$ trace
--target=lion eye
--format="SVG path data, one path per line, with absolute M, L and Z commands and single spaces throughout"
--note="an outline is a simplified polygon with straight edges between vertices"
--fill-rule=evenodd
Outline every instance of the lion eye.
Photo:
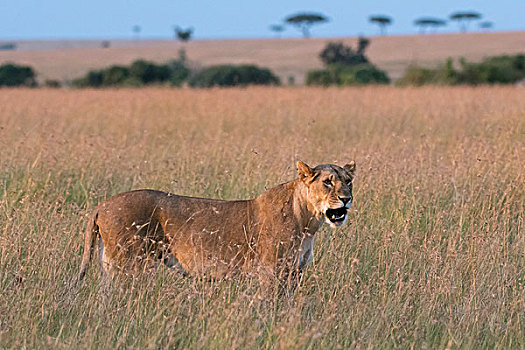
M 328 186 L 328 187 L 332 186 L 333 183 L 332 182 L 330 179 L 327 179 L 323 181 L 324 185 Z

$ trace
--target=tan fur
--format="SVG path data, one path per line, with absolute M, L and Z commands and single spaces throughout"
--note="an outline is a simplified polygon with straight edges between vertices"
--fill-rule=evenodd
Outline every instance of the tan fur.
M 101 258 L 103 270 L 109 273 L 119 270 L 127 272 L 144 271 L 154 267 L 161 261 L 183 273 L 221 278 L 236 273 L 279 275 L 282 271 L 301 270 L 311 262 L 314 236 L 323 222 L 327 221 L 333 226 L 342 224 L 347 220 L 335 223 L 330 222 L 325 215 L 326 208 L 341 208 L 344 204 L 339 197 L 351 199 L 351 185 L 355 172 L 355 162 L 342 167 L 326 164 L 311 168 L 303 162 L 297 162 L 299 179 L 272 188 L 252 200 L 226 201 L 180 196 L 169 193 L 151 190 L 139 190 L 119 194 L 108 199 L 97 207 L 86 232 L 84 252 L 79 279 L 83 278 L 92 256 L 97 235 L 101 237 Z

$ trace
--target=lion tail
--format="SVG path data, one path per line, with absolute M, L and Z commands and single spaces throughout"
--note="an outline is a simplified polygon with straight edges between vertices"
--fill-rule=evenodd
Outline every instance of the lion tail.
M 77 283 L 81 281 L 84 277 L 92 259 L 93 253 L 95 246 L 96 241 L 99 235 L 99 227 L 96 221 L 98 217 L 98 209 L 93 215 L 86 229 L 85 236 L 83 257 L 82 260 L 79 274 L 77 279 Z

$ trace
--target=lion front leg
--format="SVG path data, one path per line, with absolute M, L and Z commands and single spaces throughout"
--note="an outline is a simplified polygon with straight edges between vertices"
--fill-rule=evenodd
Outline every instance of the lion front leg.
M 276 291 L 278 295 L 289 297 L 293 295 L 301 280 L 303 267 L 307 265 L 310 260 L 310 252 L 302 253 L 301 245 L 294 242 L 291 244 L 285 244 L 283 240 L 277 244 L 273 245 L 271 249 L 267 249 L 266 254 L 261 257 L 261 264 L 266 267 L 263 271 L 267 271 L 264 276 L 265 281 L 265 286 L 272 285 L 272 291 Z
M 167 252 L 163 258 L 163 263 L 169 268 L 179 274 L 185 277 L 189 275 L 182 265 L 176 257 L 176 256 L 171 253 Z
M 274 268 L 270 278 L 266 278 L 272 282 L 274 288 L 278 288 L 273 292 L 277 292 L 278 296 L 283 296 L 290 297 L 294 295 L 295 291 L 299 285 L 302 277 L 302 269 L 298 261 L 294 258 L 289 257 L 279 259 L 277 264 Z

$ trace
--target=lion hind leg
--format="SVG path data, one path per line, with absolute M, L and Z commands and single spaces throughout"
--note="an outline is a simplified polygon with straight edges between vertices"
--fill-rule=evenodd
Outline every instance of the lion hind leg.
M 115 272 L 115 266 L 113 261 L 111 257 L 108 253 L 104 246 L 104 244 L 102 238 L 99 242 L 100 261 L 101 273 L 101 277 L 104 278 L 108 277 L 111 278 L 114 276 Z

